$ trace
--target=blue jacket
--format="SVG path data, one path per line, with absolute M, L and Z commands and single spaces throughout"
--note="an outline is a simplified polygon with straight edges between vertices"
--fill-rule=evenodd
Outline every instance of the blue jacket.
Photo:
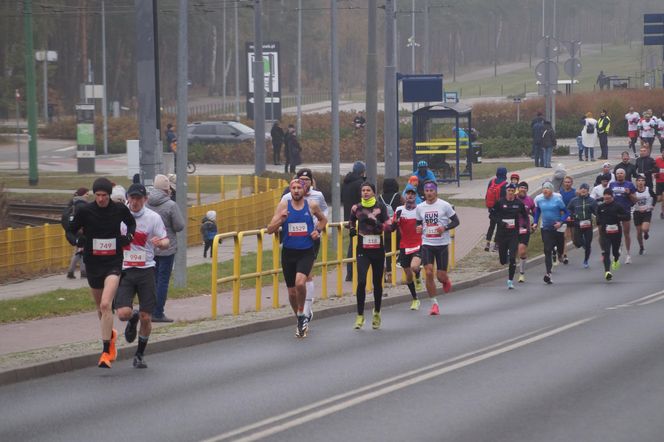
M 537 224 L 541 215 L 542 218 L 542 230 L 554 230 L 554 224 L 557 222 L 564 222 L 569 215 L 566 207 L 561 197 L 553 195 L 549 198 L 544 197 L 544 195 L 540 194 L 535 199 L 536 209 L 534 219 L 534 223 Z

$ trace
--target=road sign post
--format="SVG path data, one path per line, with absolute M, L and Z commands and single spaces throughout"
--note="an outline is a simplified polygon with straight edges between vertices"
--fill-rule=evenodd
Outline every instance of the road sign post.
M 77 173 L 95 173 L 95 160 L 96 154 L 95 147 L 94 124 L 94 104 L 80 104 L 76 106 L 77 128 Z

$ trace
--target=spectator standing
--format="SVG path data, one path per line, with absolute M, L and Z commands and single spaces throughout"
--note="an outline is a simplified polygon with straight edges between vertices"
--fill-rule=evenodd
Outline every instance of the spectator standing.
M 201 229 L 201 233 L 204 243 L 204 248 L 203 257 L 206 258 L 207 256 L 207 251 L 210 250 L 210 257 L 212 257 L 212 245 L 214 237 L 216 236 L 218 231 L 216 221 L 216 211 L 210 209 L 206 214 L 202 221 Z
M 397 208 L 403 203 L 399 191 L 399 184 L 394 178 L 386 178 L 383 182 L 383 189 L 382 193 L 379 197 L 380 201 L 384 204 L 387 210 L 388 217 L 391 219 Z M 385 283 L 390 282 L 392 277 L 391 273 L 392 263 L 392 256 L 386 256 L 385 263 Z M 384 245 L 386 253 L 390 252 L 392 248 L 392 237 L 390 232 L 385 232 Z M 400 234 L 397 229 L 397 246 L 400 241 Z
M 366 167 L 364 162 L 360 161 L 356 161 L 353 165 L 352 170 L 344 178 L 341 190 L 341 199 L 344 209 L 344 220 L 349 220 L 350 218 L 352 207 L 356 204 L 360 203 L 361 197 L 361 184 L 365 181 Z M 352 281 L 352 263 L 348 263 L 347 268 L 346 281 Z M 349 242 L 346 258 L 350 258 L 352 255 L 352 242 Z
M 601 70 L 596 80 L 596 85 L 598 85 L 601 91 L 602 90 L 603 90 L 606 84 L 608 87 L 607 82 L 608 79 L 603 72 L 603 70 Z
M 608 135 L 610 131 L 611 124 L 611 120 L 607 113 L 607 112 L 604 108 L 600 114 L 597 125 L 597 132 L 600 146 L 601 150 L 601 155 L 597 158 L 607 160 L 608 158 Z
M 598 136 L 597 133 L 597 120 L 593 118 L 592 112 L 586 113 L 586 117 L 583 121 L 583 127 L 581 131 L 582 141 L 584 149 L 584 153 L 585 161 L 589 161 L 589 152 L 590 154 L 590 161 L 595 161 L 594 154 L 594 147 L 597 143 Z
M 88 188 L 82 187 L 77 189 L 72 199 L 70 200 L 63 216 L 63 226 L 67 240 L 71 245 L 76 245 L 76 236 L 67 230 L 68 224 L 80 206 L 85 206 L 88 202 L 87 200 Z M 67 273 L 67 279 L 75 279 L 75 273 L 76 267 L 80 262 L 80 275 L 81 279 L 86 278 L 86 273 L 85 264 L 83 260 L 83 247 L 76 247 L 72 256 Z M 67 219 L 64 219 L 65 215 Z
M 156 292 L 156 304 L 152 316 L 152 322 L 173 322 L 165 314 L 164 309 L 167 298 L 169 283 L 177 250 L 177 242 L 176 233 L 182 231 L 185 225 L 183 217 L 176 203 L 170 198 L 171 182 L 167 176 L 159 174 L 154 178 L 154 187 L 150 192 L 147 201 L 147 207 L 160 215 L 166 230 L 168 241 L 167 247 L 154 249 Z
M 366 120 L 363 115 L 363 111 L 358 111 L 356 115 L 353 120 L 353 126 L 357 129 L 361 129 L 365 127 L 366 125 Z
M 169 123 L 167 125 L 167 129 L 165 133 L 166 144 L 166 148 L 167 152 L 175 153 L 175 145 L 172 143 L 176 142 L 177 138 L 176 133 L 175 133 L 173 124 Z
M 283 130 L 280 125 L 280 121 L 276 120 L 273 125 L 270 132 L 273 149 L 273 165 L 280 165 L 281 158 L 280 157 L 281 147 L 284 142 L 284 138 L 285 134 Z
M 285 173 L 295 174 L 296 170 L 296 166 L 302 163 L 301 158 L 301 147 L 296 134 L 295 128 L 292 124 L 288 126 L 288 133 L 285 139 L 285 145 L 287 162 L 285 166 Z
M 546 121 L 543 123 L 542 140 L 542 147 L 543 157 L 541 161 L 543 163 L 542 167 L 551 168 L 551 163 L 552 153 L 554 148 L 557 144 L 556 134 L 554 129 L 553 129 L 550 121 Z
M 424 200 L 424 192 L 423 185 L 425 181 L 430 180 L 436 182 L 436 178 L 434 174 L 428 167 L 427 161 L 422 160 L 417 163 L 417 170 L 413 171 L 412 175 L 417 177 L 418 181 L 417 188 L 418 195 Z
M 542 160 L 542 136 L 544 129 L 544 119 L 541 112 L 537 112 L 536 117 L 531 121 L 532 143 L 532 153 L 531 157 L 533 158 L 535 163 L 535 167 L 544 167 L 544 164 Z

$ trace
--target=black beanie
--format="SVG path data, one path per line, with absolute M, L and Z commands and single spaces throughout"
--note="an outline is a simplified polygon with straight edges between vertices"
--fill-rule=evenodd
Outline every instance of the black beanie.
M 370 187 L 374 193 L 374 194 L 376 193 L 376 189 L 375 185 L 367 181 L 363 182 L 360 188 L 360 189 L 366 186 Z
M 110 180 L 104 177 L 100 177 L 95 180 L 92 187 L 94 194 L 98 191 L 102 191 L 108 193 L 109 195 L 113 192 L 112 191 L 113 186 Z

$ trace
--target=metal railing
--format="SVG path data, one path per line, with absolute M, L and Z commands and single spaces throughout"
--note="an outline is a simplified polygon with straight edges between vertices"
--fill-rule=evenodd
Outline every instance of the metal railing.
M 261 311 L 262 305 L 263 278 L 271 278 L 272 292 L 272 308 L 280 308 L 279 293 L 279 276 L 282 271 L 280 264 L 280 243 L 277 235 L 272 235 L 272 266 L 268 269 L 263 268 L 263 246 L 267 228 L 253 230 L 221 233 L 214 238 L 212 248 L 211 289 L 211 318 L 215 319 L 218 314 L 218 306 L 219 284 L 231 283 L 232 315 L 240 315 L 241 281 L 255 279 L 255 311 Z M 314 263 L 314 268 L 321 268 L 321 299 L 329 299 L 328 279 L 332 267 L 336 275 L 336 283 L 334 295 L 338 297 L 343 297 L 343 266 L 348 263 L 352 263 L 352 292 L 356 292 L 358 278 L 356 260 L 357 237 L 352 237 L 352 257 L 346 259 L 344 251 L 343 242 L 346 222 L 328 223 L 321 235 L 320 260 Z M 243 238 L 256 236 L 256 262 L 255 269 L 246 273 L 241 272 Z M 220 250 L 220 240 L 232 239 L 233 255 L 233 264 L 231 274 L 219 277 L 220 265 L 218 258 Z M 391 264 L 391 286 L 397 286 L 397 239 L 396 232 L 391 232 L 391 250 L 386 253 L 386 257 L 392 257 Z M 449 271 L 455 268 L 455 230 L 451 229 L 450 234 L 451 242 L 449 248 Z M 331 232 L 336 239 L 336 257 L 332 260 L 328 259 Z M 367 278 L 367 292 L 372 291 L 372 280 L 370 272 Z

